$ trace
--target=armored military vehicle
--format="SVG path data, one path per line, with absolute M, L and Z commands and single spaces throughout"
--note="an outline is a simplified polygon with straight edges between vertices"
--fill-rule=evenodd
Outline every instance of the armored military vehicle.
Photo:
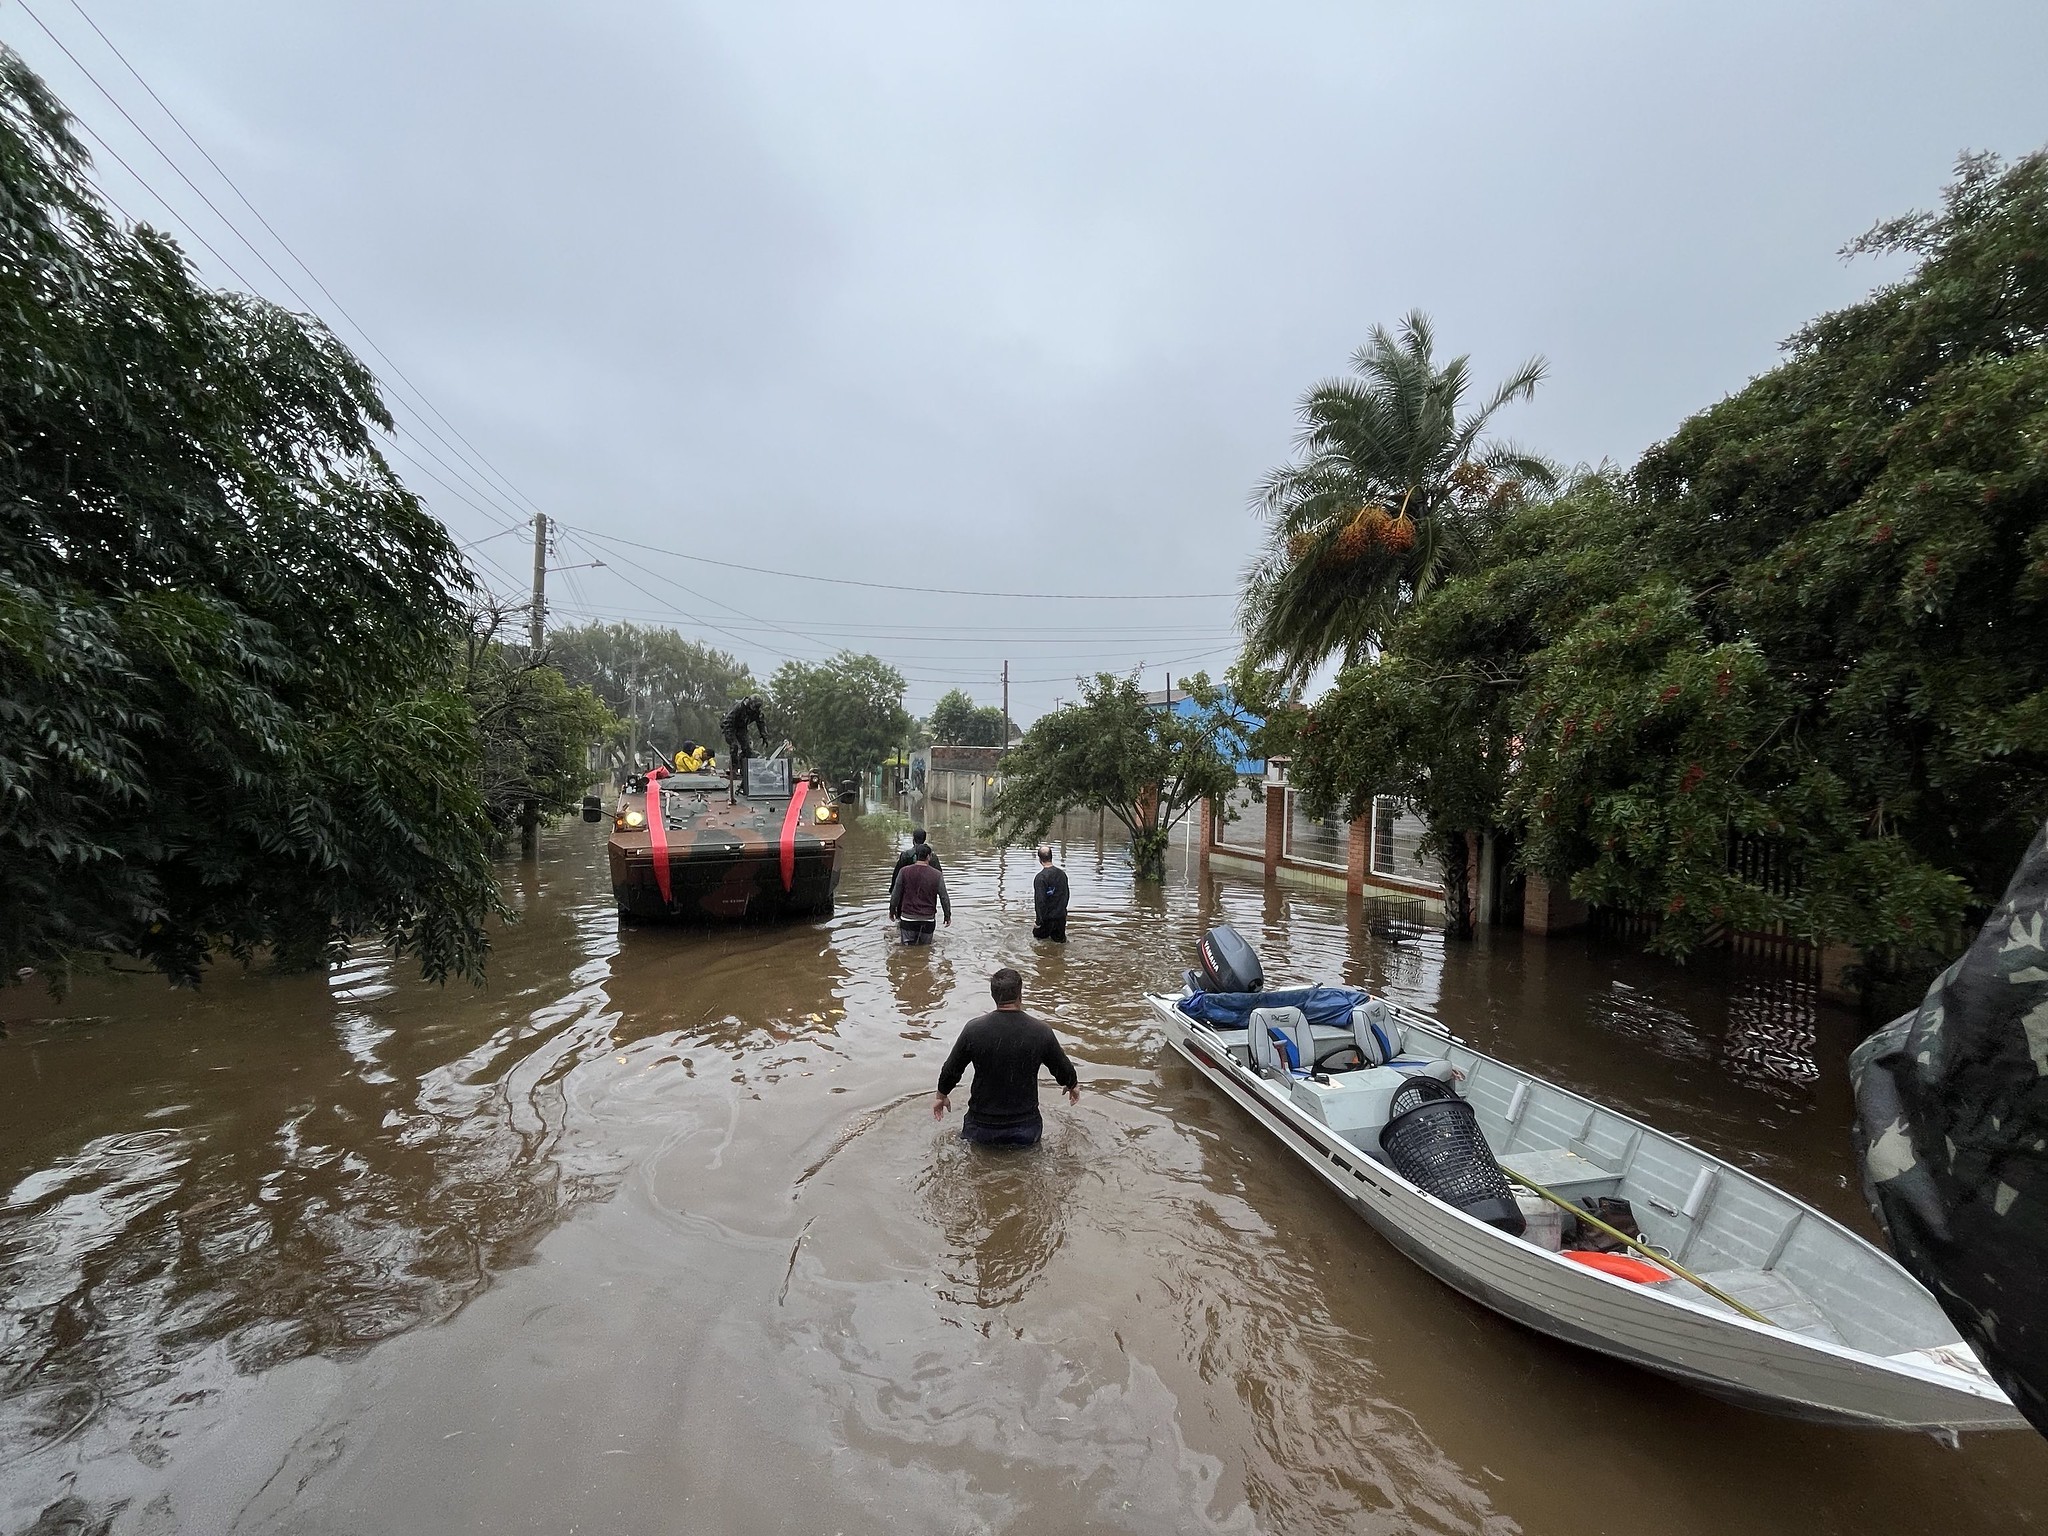
M 664 768 L 628 779 L 616 809 L 608 849 L 615 900 L 621 917 L 651 919 L 739 919 L 822 914 L 831 911 L 838 878 L 837 853 L 844 832 L 840 806 L 819 775 L 797 776 L 786 747 L 772 755 L 758 755 L 749 731 L 760 731 L 762 702 L 748 697 L 721 721 L 729 754 L 724 771 L 671 772 Z
M 831 910 L 838 877 L 837 855 L 844 832 L 838 804 L 816 775 L 796 777 L 788 757 L 748 758 L 732 773 L 688 773 L 630 778 L 617 806 L 608 846 L 614 896 L 621 917 L 734 919 L 821 914 Z

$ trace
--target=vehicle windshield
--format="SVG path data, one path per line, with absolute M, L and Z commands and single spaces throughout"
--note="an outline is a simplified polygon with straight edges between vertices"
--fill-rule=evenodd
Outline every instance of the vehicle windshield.
M 752 758 L 746 759 L 744 793 L 750 798 L 775 798 L 788 797 L 792 792 L 791 762 L 787 756 L 769 759 Z

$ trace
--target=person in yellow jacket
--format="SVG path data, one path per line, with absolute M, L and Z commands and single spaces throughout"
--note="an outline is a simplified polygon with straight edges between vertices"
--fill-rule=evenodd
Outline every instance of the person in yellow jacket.
M 711 771 L 715 766 L 715 758 L 711 750 L 692 741 L 685 740 L 680 745 L 674 757 L 675 768 L 678 773 L 701 773 Z

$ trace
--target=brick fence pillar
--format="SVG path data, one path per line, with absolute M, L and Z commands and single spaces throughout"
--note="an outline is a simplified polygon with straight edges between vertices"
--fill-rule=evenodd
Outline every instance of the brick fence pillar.
M 1523 924 L 1525 932 L 1537 934 L 1560 933 L 1584 926 L 1588 919 L 1588 910 L 1585 904 L 1573 899 L 1564 885 L 1532 872 L 1526 877 Z
M 1289 790 L 1269 784 L 1266 789 L 1265 798 L 1266 831 L 1264 859 L 1266 869 L 1269 875 L 1276 873 L 1285 843 Z
M 1369 807 L 1366 815 L 1351 822 L 1348 828 L 1347 848 L 1346 889 L 1351 894 L 1363 894 L 1370 865 L 1370 855 L 1373 831 L 1372 811 Z

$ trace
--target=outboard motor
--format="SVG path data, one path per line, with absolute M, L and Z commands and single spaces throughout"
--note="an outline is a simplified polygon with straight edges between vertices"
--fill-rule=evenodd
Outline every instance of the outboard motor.
M 1189 976 L 1200 991 L 1219 993 L 1258 993 L 1264 988 L 1264 978 L 1261 963 L 1249 943 L 1231 926 L 1223 925 L 1211 929 L 1198 943 L 1198 969 Z

